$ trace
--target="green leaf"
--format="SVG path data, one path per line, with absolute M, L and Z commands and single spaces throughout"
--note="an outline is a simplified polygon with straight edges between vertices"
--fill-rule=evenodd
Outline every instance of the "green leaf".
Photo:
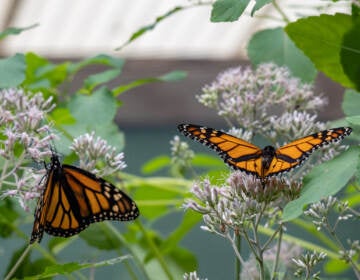
M 342 109 L 345 115 L 348 116 L 354 116 L 359 115 L 360 93 L 354 90 L 349 89 L 345 91 L 342 105 Z
M 25 73 L 26 67 L 24 55 L 20 54 L 17 54 L 13 56 L 8 58 L 2 59 L 0 59 L 0 88 L 16 87 L 20 85 L 25 79 Z
M 144 164 L 143 165 L 141 169 L 141 172 L 146 175 L 148 175 L 154 173 L 163 169 L 166 167 L 169 167 L 171 160 L 169 156 L 159 156 L 150 160 Z
M 57 125 L 64 125 L 75 124 L 76 122 L 75 118 L 71 115 L 70 110 L 67 108 L 56 107 L 50 114 L 52 119 L 56 124 Z
M 349 31 L 344 34 L 340 56 L 341 58 L 341 63 L 345 73 L 348 77 L 353 83 L 356 87 L 357 90 L 360 90 L 360 39 L 359 41 L 360 35 L 360 20 L 357 20 Z
M 242 14 L 248 5 L 250 1 L 251 0 L 218 0 L 213 3 L 213 5 L 211 13 L 211 21 L 214 22 L 229 22 L 236 21 Z
M 116 103 L 116 99 L 114 98 L 109 90 L 104 87 L 94 92 L 92 95 L 87 95 L 75 94 L 70 102 L 69 101 L 68 107 L 71 113 L 75 118 L 79 122 L 81 122 L 85 126 L 89 125 L 94 126 L 108 123 L 113 121 L 117 110 Z
M 43 273 L 34 276 L 26 277 L 23 279 L 28 280 L 43 279 L 56 276 L 59 275 L 69 275 L 73 272 L 87 268 L 94 268 L 103 266 L 107 266 L 116 264 L 130 258 L 130 256 L 121 256 L 123 257 L 119 257 L 99 262 L 95 263 L 84 263 L 82 264 L 74 262 L 62 264 L 56 264 L 45 267 Z
M 171 251 L 172 248 L 176 247 L 189 231 L 193 229 L 195 225 L 197 225 L 202 219 L 202 215 L 198 213 L 191 211 L 186 211 L 184 215 L 181 223 L 168 237 L 162 245 L 161 250 L 163 252 Z
M 352 125 L 360 126 L 360 115 L 355 116 L 347 117 L 346 120 L 348 122 Z
M 223 161 L 219 157 L 206 154 L 202 154 L 198 153 L 200 154 L 196 154 L 192 160 L 191 164 L 197 167 L 215 168 L 219 168 L 223 169 L 224 166 L 226 166 Z
M 96 74 L 90 75 L 86 78 L 84 82 L 86 90 L 90 92 L 97 86 L 104 83 L 108 82 L 114 79 L 120 75 L 121 74 L 121 70 L 119 69 L 110 69 L 112 70 L 107 70 Z
M 68 67 L 69 63 L 67 62 L 62 63 L 58 64 L 54 64 L 49 61 L 45 58 L 33 53 L 27 53 L 25 58 L 27 67 L 26 72 L 26 79 L 23 84 L 25 87 L 29 88 L 34 91 L 37 90 L 42 91 L 46 96 L 50 95 L 54 95 L 57 91 L 57 87 L 67 79 L 68 75 Z
M 23 28 L 11 27 L 8 28 L 1 32 L 0 33 L 0 40 L 1 40 L 10 35 L 16 35 L 21 33 L 30 29 L 32 29 L 38 26 L 40 24 L 34 24 Z
M 109 144 L 114 146 L 121 150 L 123 148 L 124 142 L 123 134 L 119 130 L 117 126 L 113 121 L 117 111 L 116 99 L 108 89 L 103 87 L 94 92 L 92 95 L 87 95 L 75 94 L 68 104 L 68 108 L 72 116 L 76 119 L 76 123 L 70 126 L 68 125 L 64 126 L 68 133 L 74 137 L 78 136 L 85 133 L 90 133 L 91 131 L 95 131 L 97 136 L 99 136 L 107 140 Z
M 103 54 L 101 54 L 94 57 L 89 58 L 79 62 L 71 64 L 69 67 L 69 73 L 74 74 L 85 67 L 92 65 L 103 65 L 111 67 L 117 69 L 122 70 L 123 66 L 125 62 L 124 59 L 118 58 Z
M 298 49 L 295 45 L 289 38 L 282 28 L 277 28 L 273 29 L 269 29 L 258 32 L 252 37 L 248 45 L 248 55 L 251 61 L 255 65 L 266 62 L 273 62 L 280 66 L 286 66 L 291 70 L 292 74 L 300 78 L 305 82 L 311 82 L 315 79 L 317 72 L 311 61 L 306 57 L 302 51 Z
M 2 199 L 4 200 L 0 200 L 0 235 L 2 238 L 6 238 L 10 236 L 14 231 L 14 228 L 16 228 L 16 226 L 14 223 L 19 216 L 19 215 L 14 208 L 13 202 L 9 199 Z
M 355 173 L 359 157 L 359 147 L 351 147 L 339 156 L 329 161 L 315 167 L 312 170 L 304 179 L 304 184 L 299 198 L 287 204 L 283 213 L 283 221 L 289 221 L 301 215 L 304 207 L 309 204 L 318 201 L 331 195 L 335 195 L 340 190 L 344 187 Z
M 349 31 L 352 26 L 352 19 L 350 15 L 343 14 L 339 14 L 331 15 L 323 14 L 319 16 L 314 16 L 300 19 L 295 22 L 288 24 L 285 30 L 294 43 L 311 59 L 317 69 L 322 72 L 335 81 L 346 87 L 354 87 L 353 83 L 346 75 L 343 70 L 340 59 L 340 53 L 342 46 L 342 42 L 344 34 Z
M 165 74 L 161 76 L 155 77 L 144 78 L 136 80 L 128 84 L 119 86 L 119 87 L 112 89 L 114 96 L 118 96 L 124 92 L 129 90 L 133 88 L 141 86 L 145 84 L 157 82 L 168 82 L 177 81 L 182 79 L 186 77 L 186 72 L 182 71 L 172 71 L 172 72 Z
M 191 186 L 191 182 L 187 180 L 179 178 L 157 177 L 153 177 L 141 178 L 124 173 L 120 176 L 126 183 L 127 189 L 134 189 L 135 191 L 132 196 L 141 210 L 141 216 L 151 219 L 159 217 L 169 211 L 169 207 L 179 207 L 183 202 L 183 200 Z
M 115 50 L 118 51 L 120 50 L 132 42 L 140 37 L 145 33 L 152 30 L 163 20 L 180 11 L 186 8 L 181 6 L 176 6 L 176 7 L 170 10 L 164 14 L 156 18 L 155 22 L 152 23 L 148 25 L 146 25 L 142 27 L 132 34 L 130 38 L 122 45 L 121 46 L 116 48 Z
M 79 236 L 84 240 L 85 240 L 87 244 L 93 247 L 97 248 L 101 250 L 115 250 L 121 247 L 121 243 L 118 238 L 114 235 L 112 231 L 108 230 L 108 229 L 104 223 L 99 223 L 91 225 L 87 230 L 81 232 Z
M 339 274 L 344 272 L 350 268 L 350 265 L 346 263 L 342 260 L 336 259 L 328 259 L 328 260 L 324 265 L 324 270 L 327 274 L 332 275 L 339 275 Z
M 256 2 L 251 12 L 251 16 L 253 16 L 255 12 L 259 10 L 264 6 L 272 2 L 272 0 L 256 0 Z

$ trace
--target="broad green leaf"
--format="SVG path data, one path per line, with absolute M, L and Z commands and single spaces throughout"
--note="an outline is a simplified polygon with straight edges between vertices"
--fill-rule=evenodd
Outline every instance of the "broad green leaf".
M 342 46 L 343 35 L 350 30 L 352 26 L 352 19 L 350 15 L 343 14 L 337 13 L 339 14 L 331 15 L 323 14 L 319 16 L 314 16 L 300 19 L 295 22 L 288 24 L 285 30 L 294 43 L 308 56 L 318 70 L 322 72 L 335 81 L 346 87 L 354 87 L 354 83 L 347 77 L 343 70 L 340 59 L 340 53 Z
M 14 208 L 14 206 L 12 200 L 8 199 L 4 199 L 0 200 L 0 235 L 2 238 L 6 238 L 10 236 L 14 231 L 15 227 L 16 229 L 16 224 L 14 224 L 19 215 Z
M 349 31 L 344 34 L 340 56 L 341 58 L 341 63 L 345 73 L 355 86 L 357 90 L 360 90 L 360 39 L 359 41 L 360 35 L 360 20 L 357 20 Z
M 124 141 L 123 135 L 119 130 L 117 126 L 113 121 L 117 110 L 116 100 L 108 89 L 103 87 L 94 92 L 92 95 L 87 95 L 75 94 L 68 104 L 68 108 L 72 116 L 76 119 L 76 123 L 70 126 L 68 125 L 64 126 L 67 132 L 68 133 L 75 137 L 85 133 L 89 133 L 95 131 L 96 135 L 101 137 L 106 140 L 109 144 L 114 146 L 121 150 L 123 149 Z
M 293 75 L 298 77 L 305 82 L 313 82 L 316 76 L 317 72 L 311 61 L 306 57 L 302 51 L 298 49 L 295 45 L 289 38 L 282 28 L 278 28 L 274 29 L 269 29 L 257 32 L 251 39 L 248 45 L 248 55 L 251 61 L 255 65 L 266 62 L 273 62 L 280 66 L 287 66 L 291 71 Z
M 71 246 L 72 243 L 78 239 L 78 235 L 76 235 L 69 238 L 65 238 L 53 236 L 50 237 L 48 242 L 47 245 L 52 254 L 56 255 L 60 253 L 61 251 L 70 246 Z
M 226 166 L 223 161 L 218 156 L 214 156 L 206 154 L 196 154 L 192 160 L 191 164 L 197 167 L 215 168 L 219 168 L 223 169 L 224 166 Z
M 110 81 L 114 79 L 120 75 L 121 74 L 121 70 L 119 69 L 110 69 L 112 70 L 107 70 L 96 74 L 90 75 L 86 78 L 84 82 L 86 90 L 90 92 L 97 86 Z
M 70 110 L 67 108 L 56 107 L 51 113 L 51 117 L 57 126 L 60 125 L 64 125 L 73 124 L 76 122 L 75 118 L 71 115 Z
M 350 268 L 350 265 L 346 263 L 342 260 L 338 259 L 328 259 L 324 265 L 324 269 L 327 274 L 332 275 L 337 275 L 343 272 L 344 272 Z
M 53 92 L 57 92 L 57 87 L 65 81 L 68 77 L 68 62 L 57 64 L 52 63 L 45 58 L 33 53 L 26 53 L 26 63 L 27 67 L 26 72 L 26 79 L 23 84 L 26 87 L 32 90 L 39 90 L 43 92 L 46 96 L 56 94 Z
M 109 90 L 105 88 L 101 88 L 93 93 L 92 95 L 87 95 L 75 94 L 69 103 L 68 107 L 73 117 L 84 126 L 89 126 L 93 127 L 97 125 L 103 125 L 112 122 L 115 116 L 117 110 L 116 101 Z
M 169 156 L 159 156 L 150 160 L 144 164 L 143 165 L 141 168 L 141 172 L 146 175 L 148 175 L 154 173 L 163 169 L 166 167 L 169 167 L 171 160 Z
M 88 228 L 85 231 L 81 232 L 79 236 L 84 240 L 85 240 L 87 244 L 93 247 L 97 248 L 101 250 L 115 250 L 121 247 L 121 243 L 118 238 L 114 235 L 112 231 L 108 230 L 108 229 L 104 223 L 97 223 L 92 225 Z
M 171 258 L 167 258 L 165 259 L 169 260 L 169 265 L 172 271 L 174 271 L 173 275 L 181 275 L 185 273 L 185 272 L 194 271 L 197 269 L 197 260 L 193 253 L 187 249 L 177 246 L 173 248 L 172 249 L 168 254 Z
M 181 223 L 168 237 L 165 241 L 161 248 L 162 252 L 166 252 L 169 251 L 180 243 L 180 242 L 185 236 L 188 232 L 194 228 L 194 226 L 198 224 L 202 219 L 202 215 L 193 211 L 189 210 L 191 211 L 186 211 L 184 215 Z
M 19 54 L 14 55 L 14 56 L 2 59 L 0 59 L 0 88 L 17 87 L 25 80 L 25 73 L 26 67 L 24 55 L 20 54 Z
M 38 26 L 40 24 L 34 24 L 23 28 L 11 27 L 8 28 L 1 32 L 0 33 L 0 40 L 1 40 L 10 35 L 17 35 L 21 33 L 30 29 L 32 29 Z
M 180 207 L 183 202 L 183 197 L 179 196 L 179 193 L 175 187 L 173 190 L 171 185 L 169 185 L 164 188 L 160 185 L 156 185 L 143 183 L 143 184 L 135 186 L 137 187 L 134 197 L 136 202 L 141 210 L 141 215 L 146 218 L 150 219 L 154 219 L 159 217 L 165 214 L 169 211 L 170 206 L 180 209 Z
M 131 257 L 129 256 L 121 256 L 123 257 L 119 257 L 99 262 L 95 263 L 82 263 L 82 264 L 74 262 L 62 264 L 57 264 L 46 266 L 43 272 L 43 273 L 33 276 L 23 278 L 23 279 L 28 280 L 32 280 L 45 279 L 51 277 L 53 277 L 59 275 L 69 275 L 73 272 L 87 268 L 93 268 L 112 265 L 122 262 L 127 259 Z
M 259 10 L 264 6 L 272 2 L 272 0 L 256 0 L 256 2 L 251 12 L 251 16 L 253 16 L 255 12 Z
M 186 72 L 182 71 L 172 71 L 172 72 L 165 74 L 161 76 L 155 77 L 144 78 L 136 80 L 128 84 L 119 86 L 119 87 L 112 89 L 114 96 L 118 96 L 124 92 L 129 90 L 133 88 L 141 86 L 145 84 L 157 82 L 168 82 L 177 81 L 182 79 L 186 77 Z
M 350 89 L 349 89 L 345 91 L 345 92 L 342 104 L 342 109 L 345 115 L 348 116 L 355 116 L 360 114 L 359 108 L 360 100 L 360 93 L 354 90 Z
M 248 5 L 250 1 L 251 0 L 218 0 L 213 3 L 213 5 L 211 13 L 211 21 L 214 22 L 230 22 L 235 21 L 241 16 Z
M 123 44 L 115 49 L 117 51 L 121 50 L 123 48 L 133 41 L 137 39 L 143 35 L 145 33 L 154 29 L 161 21 L 182 10 L 186 8 L 181 6 L 176 6 L 176 7 L 170 10 L 164 14 L 156 18 L 155 22 L 152 23 L 148 25 L 142 27 L 132 34 L 130 38 Z
M 347 117 L 346 120 L 348 122 L 352 125 L 360 126 L 360 115 L 355 116 Z
M 356 172 L 357 165 L 359 160 L 359 147 L 351 147 L 339 156 L 327 162 L 321 164 L 313 168 L 313 169 L 304 179 L 304 184 L 299 198 L 287 204 L 283 213 L 283 221 L 289 221 L 301 215 L 304 207 L 309 204 L 318 201 L 331 195 L 334 195 L 346 185 L 351 178 Z

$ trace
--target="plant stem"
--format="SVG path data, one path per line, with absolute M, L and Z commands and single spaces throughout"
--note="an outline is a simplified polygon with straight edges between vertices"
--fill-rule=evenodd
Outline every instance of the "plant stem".
M 290 22 L 290 20 L 285 13 L 284 13 L 276 2 L 275 0 L 273 1 L 272 2 L 272 3 L 274 7 L 279 13 L 282 17 L 285 22 L 288 23 Z
M 276 279 L 278 267 L 280 254 L 281 252 L 281 247 L 283 231 L 283 227 L 281 223 L 279 231 L 279 236 L 277 244 L 276 256 L 274 264 L 272 274 L 272 278 L 270 279 L 274 280 Z
M 11 278 L 18 268 L 28 253 L 31 247 L 31 244 L 28 244 L 28 245 L 24 251 L 15 264 L 9 272 L 5 277 L 4 280 L 8 280 L 11 279 Z
M 131 246 L 129 246 L 127 242 L 123 236 L 119 233 L 111 223 L 104 223 L 108 229 L 110 229 L 113 233 L 120 241 L 125 248 L 130 252 L 133 257 L 135 262 L 137 263 L 137 267 L 141 270 L 145 278 L 146 279 L 150 279 L 150 277 L 145 269 L 143 264 L 134 250 L 132 250 Z
M 235 278 L 236 280 L 240 280 L 241 266 L 240 260 L 236 257 L 235 260 Z M 239 252 L 241 251 L 241 236 L 235 233 L 235 243 L 237 247 Z
M 143 234 L 147 243 L 148 243 L 150 250 L 152 250 L 152 251 L 154 255 L 157 259 L 159 263 L 167 277 L 167 279 L 172 280 L 173 278 L 173 277 L 165 261 L 158 248 L 151 238 L 150 238 L 142 224 L 138 221 L 136 221 L 136 223 Z

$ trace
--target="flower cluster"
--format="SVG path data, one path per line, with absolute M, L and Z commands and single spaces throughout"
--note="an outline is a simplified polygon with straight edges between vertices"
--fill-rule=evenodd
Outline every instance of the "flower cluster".
M 245 128 L 257 133 L 265 133 L 272 131 L 271 127 L 273 123 L 269 123 L 269 116 L 276 113 L 280 115 L 286 112 L 291 113 L 295 111 L 301 112 L 306 111 L 314 112 L 322 107 L 326 104 L 326 99 L 320 96 L 314 95 L 313 86 L 309 84 L 303 84 L 299 79 L 292 77 L 290 71 L 285 67 L 280 67 L 272 63 L 261 64 L 254 70 L 249 67 L 244 68 L 240 67 L 229 69 L 218 75 L 215 81 L 210 85 L 206 85 L 203 89 L 203 93 L 197 96 L 199 102 L 206 106 L 217 110 L 219 115 L 223 117 L 232 126 Z
M 183 279 L 186 280 L 207 280 L 207 278 L 202 278 L 198 277 L 197 273 L 195 270 L 194 272 L 186 273 L 183 275 Z
M 223 186 L 218 186 L 212 185 L 208 179 L 195 183 L 191 191 L 195 195 L 196 199 L 188 199 L 183 207 L 191 209 L 202 214 L 206 226 L 201 227 L 205 230 L 216 233 L 222 236 L 230 229 L 234 231 L 238 234 L 244 233 L 249 227 L 249 222 L 259 218 L 259 215 L 269 221 L 272 220 L 279 222 L 279 215 L 281 211 L 281 207 L 287 202 L 296 198 L 300 192 L 300 183 L 294 182 L 290 182 L 289 180 L 269 179 L 265 188 L 262 182 L 246 175 L 240 172 L 233 172 L 229 177 Z
M 295 271 L 295 276 L 299 277 L 302 279 L 320 279 L 319 276 L 320 272 L 317 272 L 311 275 L 312 271 L 315 266 L 326 258 L 326 254 L 322 252 L 318 253 L 316 252 L 312 252 L 314 253 L 306 253 L 297 258 L 293 258 L 292 260 L 298 268 L 296 272 Z
M 194 156 L 194 152 L 190 149 L 188 143 L 181 141 L 179 136 L 174 136 L 173 140 L 170 141 L 171 147 L 171 154 L 173 162 L 171 163 L 176 164 L 183 166 L 190 165 L 190 163 Z
M 198 101 L 205 106 L 216 110 L 219 116 L 223 117 L 230 128 L 229 133 L 235 136 L 251 142 L 253 138 L 265 140 L 270 144 L 277 147 L 318 131 L 326 129 L 326 124 L 318 121 L 316 112 L 328 103 L 325 98 L 315 94 L 312 85 L 302 83 L 299 79 L 292 77 L 290 71 L 285 67 L 280 67 L 272 63 L 260 64 L 255 70 L 249 67 L 240 67 L 227 70 L 219 75 L 213 83 L 204 87 L 202 93 L 197 96 Z M 219 235 L 230 241 L 235 254 L 242 267 L 246 265 L 241 256 L 236 242 L 239 238 L 246 240 L 260 271 L 256 271 L 252 279 L 264 278 L 265 273 L 264 262 L 267 257 L 277 255 L 276 262 L 281 258 L 280 246 L 282 233 L 285 229 L 280 217 L 284 204 L 298 197 L 302 186 L 301 179 L 314 165 L 331 158 L 338 154 L 345 146 L 331 145 L 331 147 L 322 148 L 317 157 L 313 155 L 296 173 L 292 172 L 291 177 L 273 178 L 260 180 L 239 172 L 232 173 L 221 186 L 213 185 L 208 179 L 194 183 L 191 192 L 195 198 L 186 200 L 184 207 L 201 213 L 205 224 L 202 229 Z M 308 268 L 325 257 L 323 254 L 311 254 L 296 262 L 300 266 Z M 258 234 L 260 225 L 271 227 L 272 231 L 268 240 L 261 244 Z M 276 236 L 278 236 L 278 245 L 274 252 L 268 251 Z M 346 204 L 340 207 L 345 213 L 340 216 L 340 220 L 350 218 L 349 213 L 345 214 Z M 313 213 L 322 210 L 320 206 L 309 211 Z M 247 280 L 250 274 L 250 268 L 245 271 Z M 322 226 L 324 221 L 320 219 L 317 226 Z
M 93 173 L 103 176 L 110 174 L 116 171 L 124 169 L 126 165 L 124 161 L 124 152 L 117 153 L 116 148 L 108 144 L 106 140 L 102 139 L 99 137 L 95 137 L 95 132 L 87 133 L 76 138 L 74 140 L 70 148 L 74 151 L 79 158 L 80 162 L 80 167 Z M 96 168 L 96 163 L 103 160 L 104 164 L 100 175 L 100 170 Z
M 250 142 L 254 136 L 259 135 L 273 146 L 279 147 L 286 143 L 326 128 L 326 124 L 317 120 L 316 111 L 327 105 L 327 100 L 323 97 L 315 94 L 312 85 L 302 83 L 298 78 L 292 77 L 288 67 L 280 67 L 273 63 L 260 64 L 254 71 L 251 67 L 240 67 L 229 69 L 219 74 L 213 83 L 204 87 L 202 93 L 196 97 L 202 105 L 215 109 L 223 117 L 230 127 L 229 133 Z M 339 154 L 346 147 L 339 145 L 333 145 L 322 148 L 317 157 L 312 157 L 297 173 L 296 178 L 301 179 L 314 165 L 330 159 Z
M 4 89 L 0 91 L 0 98 L 1 102 L 0 107 L 0 157 L 2 157 L 0 168 L 2 170 L 0 180 L 0 189 L 8 189 L 2 192 L 1 197 L 12 196 L 17 197 L 21 205 L 24 209 L 28 210 L 27 202 L 40 194 L 38 184 L 44 174 L 44 170 L 38 172 L 34 171 L 32 167 L 28 165 L 30 161 L 40 162 L 45 157 L 51 155 L 50 147 L 56 135 L 51 132 L 50 126 L 45 124 L 46 114 L 52 111 L 55 106 L 52 102 L 52 98 L 45 99 L 41 93 L 32 93 L 26 92 L 20 89 Z

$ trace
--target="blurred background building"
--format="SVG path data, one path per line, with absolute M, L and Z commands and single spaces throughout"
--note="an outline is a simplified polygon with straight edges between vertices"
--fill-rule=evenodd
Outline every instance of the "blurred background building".
M 156 83 L 133 89 L 120 97 L 124 104 L 118 119 L 119 124 L 123 126 L 158 126 L 171 125 L 180 121 L 205 122 L 210 125 L 222 123 L 214 112 L 197 103 L 195 97 L 204 85 L 211 82 L 218 73 L 228 68 L 248 63 L 247 58 L 246 47 L 252 35 L 259 30 L 284 25 L 272 5 L 268 5 L 251 17 L 250 12 L 253 5 L 249 5 L 244 15 L 237 21 L 230 23 L 210 23 L 211 4 L 192 6 L 199 1 L 179 0 L 168 1 L 164 0 L 151 1 L 147 0 L 126 1 L 110 0 L 103 1 L 89 0 L 78 0 L 73 2 L 50 0 L 1 0 L 0 19 L 0 30 L 10 27 L 25 27 L 38 24 L 38 26 L 16 36 L 11 36 L 0 42 L 0 56 L 9 56 L 19 52 L 33 52 L 56 61 L 69 60 L 77 60 L 103 53 L 125 58 L 126 62 L 122 75 L 114 81 L 114 85 L 128 82 L 139 78 L 156 76 L 175 70 L 185 70 L 188 74 L 187 79 L 173 83 Z M 320 12 L 334 13 L 347 11 L 348 2 L 339 1 L 329 7 L 327 1 L 313 0 L 298 1 L 294 0 L 279 0 L 278 4 L 291 21 L 306 15 L 316 15 Z M 176 13 L 159 23 L 155 28 L 118 51 L 114 50 L 125 43 L 135 31 L 144 26 L 154 23 L 156 18 L 177 7 L 184 6 L 188 8 Z M 331 104 L 338 103 L 342 89 L 320 74 L 317 81 L 318 90 L 327 94 Z M 335 108 L 334 115 L 320 115 L 324 120 L 341 116 L 341 108 Z M 81 72 L 85 77 L 90 72 Z M 89 70 L 96 72 L 97 68 Z M 73 88 L 78 88 L 74 83 Z

